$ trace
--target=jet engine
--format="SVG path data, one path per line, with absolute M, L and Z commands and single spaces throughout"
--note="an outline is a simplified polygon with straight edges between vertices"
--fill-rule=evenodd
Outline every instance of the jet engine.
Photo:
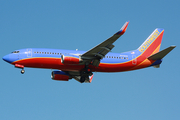
M 53 71 L 51 75 L 51 78 L 54 80 L 65 81 L 67 81 L 72 78 L 66 73 L 62 71 Z
M 66 56 L 62 55 L 61 58 L 61 63 L 66 64 L 72 64 L 70 65 L 75 64 L 79 64 L 81 60 L 80 60 L 79 56 L 73 56 L 75 55 L 70 56 Z

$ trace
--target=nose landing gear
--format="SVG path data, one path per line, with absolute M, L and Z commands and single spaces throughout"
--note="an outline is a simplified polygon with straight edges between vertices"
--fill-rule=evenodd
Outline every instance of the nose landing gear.
M 21 74 L 24 74 L 25 70 L 23 68 L 21 71 Z
M 22 70 L 21 69 L 21 74 L 24 74 L 25 70 L 24 71 L 24 66 L 23 65 L 15 64 L 16 69 L 17 68 L 21 68 Z

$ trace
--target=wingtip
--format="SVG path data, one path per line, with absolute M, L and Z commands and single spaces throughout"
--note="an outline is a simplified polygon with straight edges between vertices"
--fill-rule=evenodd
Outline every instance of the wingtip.
M 122 27 L 120 30 L 120 31 L 117 32 L 116 35 L 123 35 L 125 32 L 129 23 L 129 21 L 126 21 L 126 22 Z
M 172 45 L 169 47 L 175 48 L 176 46 L 177 45 Z

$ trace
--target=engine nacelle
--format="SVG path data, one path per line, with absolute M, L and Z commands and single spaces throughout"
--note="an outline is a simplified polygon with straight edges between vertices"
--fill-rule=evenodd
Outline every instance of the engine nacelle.
M 78 56 L 70 55 L 72 56 L 66 56 L 62 55 L 61 58 L 61 63 L 66 64 L 72 64 L 70 65 L 75 64 L 76 64 L 76 65 L 80 63 L 81 60 L 80 59 Z
M 65 81 L 69 81 L 67 80 L 71 79 L 68 74 L 62 71 L 53 71 L 51 75 L 51 78 L 54 80 Z

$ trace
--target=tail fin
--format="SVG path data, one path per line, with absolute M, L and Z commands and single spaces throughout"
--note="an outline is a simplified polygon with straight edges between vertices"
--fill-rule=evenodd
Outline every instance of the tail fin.
M 143 56 L 148 57 L 151 55 L 156 53 L 159 52 L 160 47 L 164 31 L 164 29 L 158 28 L 153 31 L 153 32 L 144 42 L 138 49 L 138 52 L 139 50 L 142 55 L 143 53 Z

